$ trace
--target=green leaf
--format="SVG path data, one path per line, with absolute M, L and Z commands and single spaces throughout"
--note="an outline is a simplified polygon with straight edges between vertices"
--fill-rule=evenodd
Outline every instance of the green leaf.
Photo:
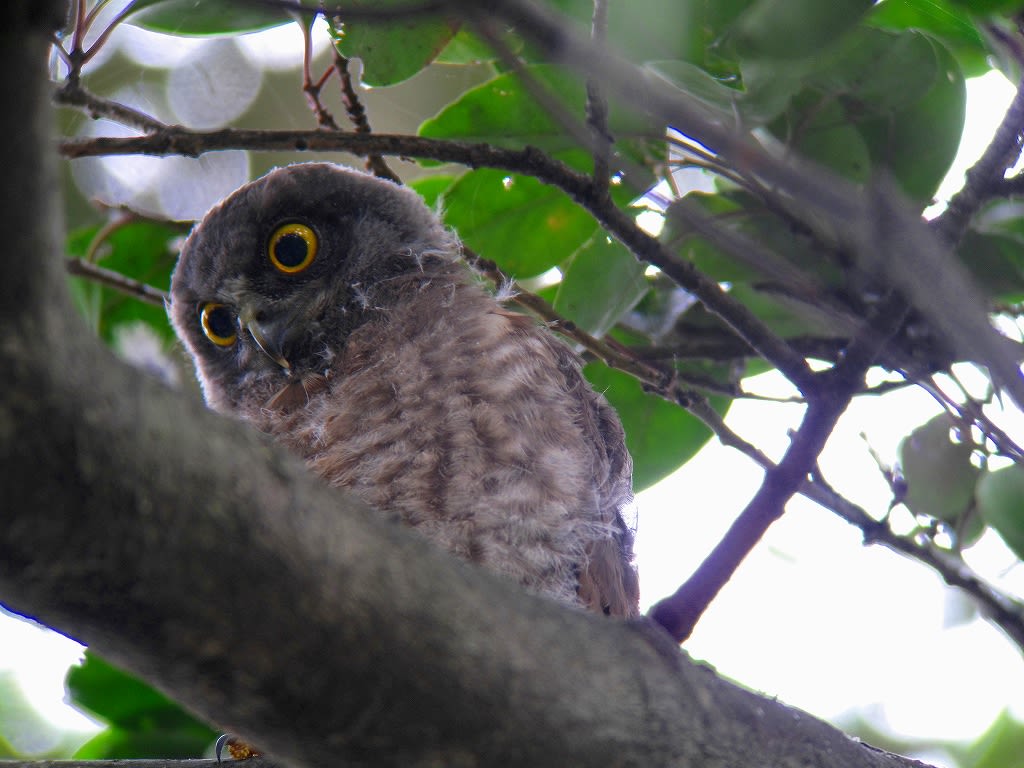
M 71 702 L 110 723 L 111 727 L 85 744 L 76 754 L 77 758 L 106 759 L 130 757 L 162 757 L 171 758 L 200 757 L 216 738 L 217 733 L 190 715 L 169 699 L 136 678 L 125 673 L 87 650 L 83 664 L 69 670 L 66 683 Z
M 841 329 L 832 326 L 829 321 L 815 305 L 801 302 L 780 292 L 770 292 L 754 283 L 735 283 L 729 289 L 730 295 L 758 317 L 776 334 L 785 338 L 806 335 L 829 337 L 839 337 L 843 335 Z
M 934 41 L 929 41 L 937 61 L 936 75 L 925 95 L 908 103 L 906 107 L 889 115 L 858 123 L 858 130 L 866 142 L 875 165 L 886 168 L 900 183 L 905 193 L 923 205 L 929 202 L 948 171 L 958 149 L 963 130 L 966 102 L 966 88 L 964 78 L 953 56 L 942 46 Z M 899 87 L 894 80 L 892 88 Z M 927 136 L 927 141 L 922 141 L 922 136 Z
M 632 309 L 649 290 L 644 274 L 646 268 L 619 242 L 608 238 L 603 232 L 598 232 L 573 254 L 563 269 L 563 274 L 554 303 L 555 310 L 592 335 L 601 337 L 627 312 Z
M 988 525 L 997 531 L 1009 547 L 1019 559 L 1024 559 L 1024 467 L 1015 464 L 998 470 L 984 473 L 978 482 L 975 496 L 979 512 Z
M 1024 752 L 1024 726 L 1009 713 L 1004 709 L 981 737 L 967 748 L 965 756 L 957 761 L 959 765 L 975 768 L 1007 768 L 1020 764 L 1020 757 Z
M 863 26 L 845 37 L 842 44 L 824 65 L 809 74 L 807 83 L 830 97 L 838 97 L 854 120 L 867 116 L 888 114 L 902 109 L 909 103 L 926 95 L 940 73 L 934 42 L 923 34 L 912 31 L 892 32 Z
M 873 4 L 874 0 L 834 0 L 828 3 L 817 0 L 759 0 L 739 17 L 732 29 L 730 36 L 741 58 L 795 59 L 809 57 L 836 41 L 845 33 L 852 29 Z
M 111 726 L 90 739 L 74 753 L 75 760 L 104 760 L 149 758 L 172 759 L 202 758 L 208 749 L 218 736 L 211 730 L 209 738 L 197 739 L 194 734 L 156 728 L 150 729 L 140 732 L 125 731 Z
M 435 60 L 438 63 L 459 65 L 478 64 L 494 61 L 496 57 L 493 48 L 468 29 L 462 26 Z M 513 39 L 510 44 L 510 49 L 518 54 L 522 48 L 522 42 L 518 39 Z
M 691 262 L 704 274 L 719 282 L 730 282 L 752 280 L 758 276 L 750 266 L 739 261 L 715 247 L 673 216 L 667 216 L 659 238 L 665 244 L 671 246 L 685 259 Z M 746 215 L 743 207 L 736 201 L 723 194 L 691 193 L 686 199 L 701 207 L 716 220 L 717 226 L 728 228 L 735 227 L 737 218 Z
M 171 273 L 178 257 L 171 242 L 184 234 L 182 229 L 173 225 L 149 221 L 134 221 L 116 230 L 107 239 L 108 253 L 99 260 L 98 265 L 162 290 L 169 288 Z M 69 279 L 74 300 L 89 322 L 105 341 L 112 342 L 118 328 L 141 322 L 155 330 L 160 338 L 170 341 L 174 339 L 174 333 L 169 324 L 164 308 L 140 301 L 117 291 L 82 278 L 73 277 Z M 66 247 L 69 255 L 81 258 L 99 230 L 95 227 L 77 231 L 69 235 Z
M 458 232 L 463 241 L 483 257 L 495 261 L 502 270 L 519 278 L 532 277 L 560 264 L 566 255 L 575 251 L 596 231 L 597 223 L 562 192 L 529 176 L 515 175 L 492 169 L 484 169 L 466 173 L 444 193 L 445 222 Z
M 855 126 L 848 121 L 846 113 L 839 104 L 826 100 L 820 107 L 809 111 L 813 116 L 810 121 L 799 126 L 798 132 L 792 139 L 791 146 L 803 157 L 828 168 L 854 182 L 863 183 L 871 176 L 872 160 L 867 144 Z
M 746 130 L 761 125 L 775 117 L 786 105 L 800 82 L 799 78 L 787 80 L 778 76 L 778 67 L 772 67 L 775 76 L 766 78 L 750 90 L 739 90 L 710 75 L 700 67 L 685 61 L 656 61 L 645 65 L 648 70 L 675 86 L 685 96 L 704 105 L 720 121 L 730 125 L 739 122 Z
M 721 38 L 730 23 L 751 4 L 752 0 L 632 0 L 628 2 L 613 2 L 608 5 L 608 41 L 610 47 L 632 61 L 643 62 L 658 60 L 682 60 L 694 63 L 717 75 L 735 72 L 735 64 L 721 48 Z M 577 29 L 589 33 L 593 11 L 593 0 L 552 0 L 550 4 L 577 21 Z
M 1004 303 L 1016 303 L 1024 300 L 1024 239 L 1010 234 L 984 234 L 970 228 L 958 244 L 957 253 L 975 278 L 980 287 L 984 289 L 989 297 Z
M 948 414 L 942 413 L 914 430 L 901 441 L 898 450 L 900 467 L 907 486 L 904 503 L 913 513 L 955 524 L 969 512 L 981 470 L 971 462 L 974 447 L 969 441 L 953 442 L 949 434 L 956 424 Z
M 710 3 L 705 0 L 633 0 L 627 3 L 609 3 L 609 41 L 632 60 L 641 62 L 659 59 L 673 59 L 686 60 L 701 64 L 706 63 L 726 26 L 751 4 L 751 0 L 716 0 Z M 588 0 L 584 5 L 593 6 Z
M 822 255 L 820 244 L 765 208 L 752 195 L 733 190 L 717 194 L 691 193 L 686 199 L 709 213 L 719 231 L 739 233 L 768 252 L 783 267 L 795 267 L 822 285 L 837 285 L 842 280 L 837 266 Z M 670 211 L 660 237 L 663 242 L 672 246 L 680 255 L 716 281 L 737 284 L 788 281 L 776 273 L 771 262 L 760 254 L 748 262 L 720 249 L 690 229 Z
M 194 0 L 138 0 L 128 20 L 132 25 L 167 34 L 193 36 L 223 36 L 257 31 L 283 25 L 294 20 L 286 11 L 269 4 L 236 2 L 238 0 L 205 0 L 201 3 Z
M 679 406 L 660 397 L 645 392 L 637 380 L 627 374 L 610 368 L 599 362 L 592 362 L 585 367 L 584 372 L 597 391 L 603 393 L 618 413 L 625 429 L 627 446 L 634 460 L 634 490 L 639 491 L 666 477 L 691 458 L 707 442 L 712 433 L 702 422 Z M 720 414 L 724 414 L 731 401 L 724 398 L 714 398 L 712 404 Z
M 957 246 L 957 254 L 991 299 L 1006 303 L 1024 302 L 1024 203 L 1019 200 L 997 200 L 986 206 L 973 217 L 971 226 Z
M 862 26 L 849 33 L 840 44 L 818 58 L 782 63 L 756 61 L 744 64 L 744 81 L 751 98 L 756 98 L 762 88 L 767 88 L 776 102 L 784 96 L 787 87 L 799 81 L 803 90 L 792 98 L 784 113 L 770 125 L 771 129 L 787 146 L 857 182 L 863 182 L 882 167 L 895 177 L 910 196 L 923 203 L 929 200 L 945 175 L 960 145 L 967 89 L 956 61 L 937 41 L 914 31 L 895 32 Z M 921 143 L 920 136 L 929 135 L 929 141 Z
M 437 116 L 424 122 L 419 129 L 419 136 L 489 143 L 496 146 L 518 148 L 528 145 L 553 153 L 579 148 L 579 143 L 568 134 L 562 124 L 547 112 L 525 86 L 517 74 L 505 73 L 467 91 L 457 100 L 443 109 Z M 572 73 L 552 65 L 535 65 L 528 68 L 528 74 L 540 84 L 573 116 L 584 120 L 585 90 L 579 78 Z M 664 127 L 631 109 L 621 109 L 612 104 L 608 124 L 610 133 L 618 139 L 643 138 L 662 135 Z
M 459 21 L 433 16 L 422 16 L 378 22 L 359 20 L 335 26 L 337 48 L 342 55 L 351 58 L 360 58 L 363 63 L 362 82 L 370 86 L 388 86 L 407 80 L 430 64 L 453 39 L 461 26 Z M 408 7 L 408 0 L 351 0 L 349 8 L 366 7 L 376 9 L 389 6 Z
M 946 0 L 885 0 L 873 7 L 867 18 L 868 23 L 884 28 L 903 30 L 921 30 L 938 39 L 954 54 L 966 77 L 980 76 L 991 69 L 988 59 L 989 52 L 984 40 L 967 12 Z
M 408 186 L 416 191 L 421 196 L 428 207 L 435 208 L 446 191 L 455 181 L 457 177 L 446 174 L 436 174 L 418 178 L 410 182 Z

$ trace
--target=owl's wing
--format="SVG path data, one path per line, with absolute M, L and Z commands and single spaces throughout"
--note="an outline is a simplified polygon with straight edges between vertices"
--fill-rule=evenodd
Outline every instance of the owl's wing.
M 633 528 L 624 516 L 632 508 L 632 460 L 626 446 L 624 431 L 617 414 L 604 397 L 592 389 L 579 371 L 574 353 L 552 337 L 550 341 L 562 363 L 561 367 L 570 378 L 578 378 L 570 383 L 579 402 L 581 427 L 594 456 L 594 468 L 598 513 L 601 522 L 611 530 L 612 536 L 595 540 L 587 548 L 587 561 L 579 571 L 579 596 L 582 603 L 592 610 L 614 616 L 631 617 L 639 615 L 639 580 L 633 561 Z
M 593 438 L 597 449 L 606 455 L 607 474 L 597 479 L 602 518 L 612 526 L 613 536 L 593 542 L 588 551 L 589 559 L 580 577 L 580 598 L 591 609 L 622 617 L 633 617 L 639 614 L 639 585 L 637 572 L 633 563 L 633 530 L 624 517 L 625 510 L 632 504 L 632 461 L 626 448 L 624 432 L 616 414 L 601 396 L 588 389 L 591 402 L 587 405 L 595 411 L 596 433 Z

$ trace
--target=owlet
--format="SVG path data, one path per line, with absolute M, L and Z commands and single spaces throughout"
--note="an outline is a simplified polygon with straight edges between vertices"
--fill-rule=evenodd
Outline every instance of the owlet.
M 532 591 L 619 617 L 637 615 L 638 585 L 632 562 L 632 535 L 620 512 L 631 500 L 631 464 L 619 420 L 604 398 L 589 387 L 571 350 L 534 320 L 503 308 L 461 260 L 458 241 L 413 191 L 359 172 L 326 163 L 308 163 L 281 168 L 239 189 L 208 213 L 187 239 L 172 281 L 170 313 L 174 328 L 193 357 L 207 403 L 216 410 L 245 419 L 295 452 L 330 485 L 345 488 L 459 556 L 511 578 Z

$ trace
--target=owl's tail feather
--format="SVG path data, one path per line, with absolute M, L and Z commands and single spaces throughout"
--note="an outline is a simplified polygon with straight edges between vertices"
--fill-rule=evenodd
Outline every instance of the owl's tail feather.
M 625 554 L 622 543 L 618 538 L 602 538 L 591 543 L 588 549 L 588 561 L 579 578 L 579 599 L 589 609 L 608 615 L 627 618 L 639 616 L 639 586 L 637 573 Z

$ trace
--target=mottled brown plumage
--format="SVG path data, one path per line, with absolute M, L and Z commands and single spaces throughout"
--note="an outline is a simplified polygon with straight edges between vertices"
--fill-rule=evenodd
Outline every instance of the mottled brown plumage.
M 172 282 L 171 318 L 193 358 L 209 405 L 247 420 L 294 450 L 329 484 L 350 489 L 372 505 L 401 519 L 455 554 L 506 575 L 535 592 L 618 616 L 637 614 L 637 580 L 632 564 L 632 536 L 620 513 L 631 500 L 631 466 L 619 420 L 604 399 L 588 386 L 570 349 L 533 320 L 505 309 L 461 262 L 455 238 L 413 192 L 382 180 L 330 164 L 302 164 L 280 169 L 238 190 L 208 214 L 187 240 Z

